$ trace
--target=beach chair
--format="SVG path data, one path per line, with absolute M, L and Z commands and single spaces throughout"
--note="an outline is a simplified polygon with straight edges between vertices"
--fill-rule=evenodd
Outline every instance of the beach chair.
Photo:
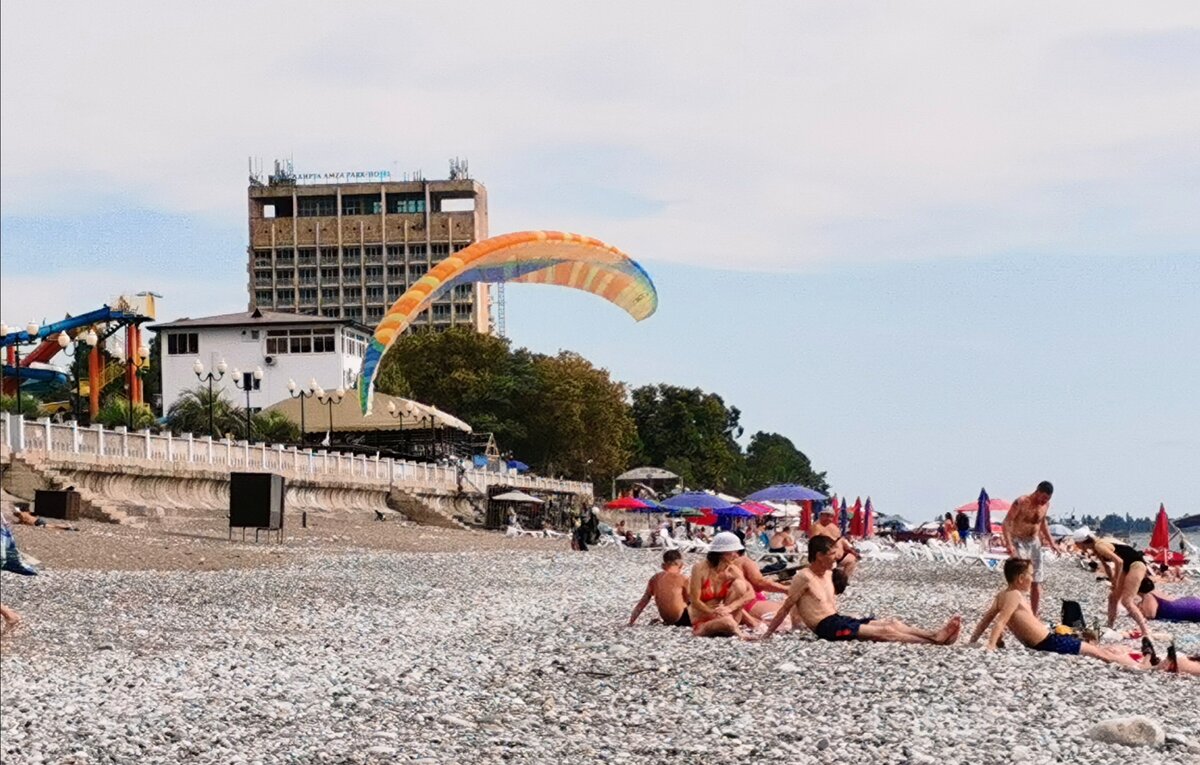
M 514 522 L 506 528 L 505 535 L 509 537 L 516 538 L 524 536 L 539 537 L 544 536 L 542 531 L 527 530 L 520 526 L 519 522 Z

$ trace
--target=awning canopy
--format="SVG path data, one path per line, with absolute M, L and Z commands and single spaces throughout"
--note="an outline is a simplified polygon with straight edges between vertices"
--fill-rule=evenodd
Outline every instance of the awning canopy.
M 333 431 L 338 432 L 389 431 L 400 430 L 422 430 L 438 428 L 449 429 L 470 433 L 472 429 L 467 423 L 435 407 L 399 397 L 376 393 L 374 414 L 368 417 L 363 415 L 357 397 L 349 390 L 340 402 L 332 405 Z M 330 427 L 330 413 L 328 407 L 319 403 L 315 397 L 304 401 L 304 426 L 307 433 L 326 433 Z M 266 411 L 280 411 L 296 424 L 300 423 L 300 400 L 290 397 L 267 407 Z M 387 413 L 389 402 L 394 402 L 396 411 L 406 413 L 401 417 L 393 417 Z
M 669 471 L 662 468 L 652 467 L 639 467 L 627 471 L 616 478 L 617 481 L 672 480 L 677 480 L 679 476 Z
M 543 500 L 520 491 L 512 491 L 491 497 L 491 500 L 496 501 L 521 502 L 542 504 Z

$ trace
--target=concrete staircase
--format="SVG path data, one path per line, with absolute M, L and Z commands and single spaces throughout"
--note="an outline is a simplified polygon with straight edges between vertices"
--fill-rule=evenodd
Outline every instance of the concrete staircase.
M 452 514 L 415 495 L 397 488 L 393 487 L 387 496 L 387 503 L 388 507 L 406 518 L 419 524 L 449 528 L 465 529 L 469 527 Z
M 32 503 L 38 490 L 63 490 L 72 488 L 80 494 L 80 512 L 83 517 L 104 522 L 142 525 L 142 520 L 131 516 L 128 511 L 86 489 L 74 486 L 71 479 L 50 466 L 41 464 L 36 453 L 20 454 L 9 454 L 4 463 L 3 476 L 0 481 L 5 491 L 14 496 Z

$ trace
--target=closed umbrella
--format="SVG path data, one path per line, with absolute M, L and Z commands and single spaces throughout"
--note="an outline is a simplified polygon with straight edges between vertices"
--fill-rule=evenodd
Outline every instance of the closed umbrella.
M 990 531 L 991 526 L 990 517 L 991 501 L 987 493 L 985 488 L 981 488 L 976 509 L 977 513 L 975 528 L 975 534 L 985 541 L 986 541 L 991 532 Z
M 875 514 L 871 499 L 872 498 L 868 497 L 864 506 L 864 537 L 869 538 L 875 536 Z
M 1149 546 L 1156 550 L 1164 550 L 1170 548 L 1170 537 L 1169 520 L 1163 504 L 1160 504 Z
M 861 497 L 857 497 L 851 512 L 851 517 L 850 530 L 851 536 L 860 538 L 864 536 L 864 527 L 863 522 Z
M 804 500 L 802 503 L 802 511 L 800 524 L 803 533 L 807 535 L 811 530 L 813 515 L 813 500 Z
M 849 518 L 846 499 L 842 497 L 839 518 L 839 526 L 841 534 L 845 536 L 847 532 Z

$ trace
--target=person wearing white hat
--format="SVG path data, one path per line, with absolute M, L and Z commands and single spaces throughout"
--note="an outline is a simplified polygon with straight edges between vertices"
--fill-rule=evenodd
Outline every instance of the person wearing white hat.
M 737 636 L 740 624 L 756 627 L 761 622 L 742 608 L 754 600 L 754 590 L 745 579 L 738 564 L 739 553 L 745 547 L 735 533 L 724 531 L 715 535 L 704 560 L 693 565 L 689 585 L 690 602 L 689 611 L 694 634 L 702 637 Z
M 1151 591 L 1154 587 L 1143 553 L 1132 546 L 1106 539 L 1099 539 L 1085 526 L 1073 532 L 1072 538 L 1080 549 L 1095 555 L 1105 570 L 1111 584 L 1107 607 L 1107 624 L 1112 629 L 1118 614 L 1118 606 L 1122 605 L 1137 624 L 1142 636 L 1150 632 L 1145 615 L 1138 605 L 1138 597 Z

